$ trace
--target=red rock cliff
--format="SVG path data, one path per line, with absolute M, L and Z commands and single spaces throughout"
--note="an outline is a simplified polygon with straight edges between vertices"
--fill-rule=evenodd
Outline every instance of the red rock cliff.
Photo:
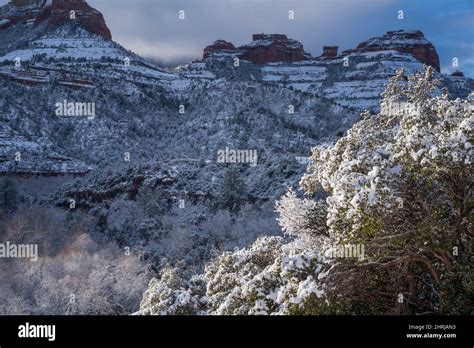
M 241 59 L 250 61 L 256 64 L 265 64 L 273 62 L 293 62 L 312 59 L 310 54 L 306 53 L 301 43 L 292 39 L 288 39 L 286 35 L 278 34 L 253 34 L 253 41 L 249 44 L 241 46 L 237 48 L 231 43 L 220 39 L 204 49 L 203 59 L 207 59 L 214 55 L 231 54 L 238 54 Z
M 4 29 L 11 25 L 22 22 L 34 23 L 32 25 L 37 25 L 47 20 L 49 28 L 55 28 L 71 20 L 70 17 L 71 11 L 75 11 L 75 20 L 81 27 L 90 32 L 101 36 L 109 40 L 112 38 L 111 33 L 106 24 L 102 14 L 93 8 L 84 0 L 11 0 L 10 3 L 0 8 L 0 24 L 3 19 L 3 25 L 0 25 L 0 29 Z
M 288 39 L 286 35 L 278 34 L 253 34 L 253 43 L 239 47 L 239 49 L 242 53 L 242 59 L 251 61 L 256 64 L 264 64 L 272 62 L 293 62 L 306 60 L 310 60 L 310 55 L 304 51 L 303 45 L 299 42 L 292 39 Z
M 234 53 L 238 52 L 237 48 L 230 42 L 228 42 L 224 40 L 217 40 L 211 45 L 207 46 L 204 50 L 203 59 L 205 59 L 210 58 L 213 54 L 220 53 Z
M 396 31 L 390 31 L 380 37 L 375 37 L 361 43 L 354 49 L 344 51 L 345 55 L 354 52 L 370 52 L 386 50 L 394 50 L 403 53 L 407 53 L 422 62 L 433 67 L 439 72 L 440 70 L 440 64 L 439 57 L 434 46 L 425 37 L 421 31 L 407 30 L 400 30 Z

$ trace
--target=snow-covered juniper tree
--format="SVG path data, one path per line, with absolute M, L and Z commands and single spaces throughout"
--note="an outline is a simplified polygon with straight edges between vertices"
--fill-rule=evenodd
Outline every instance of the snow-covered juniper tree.
M 225 253 L 208 264 L 204 272 L 186 279 L 165 276 L 152 282 L 143 299 L 140 314 L 179 314 L 184 306 L 188 314 L 316 314 L 333 313 L 364 314 L 437 313 L 473 313 L 474 279 L 473 244 L 473 123 L 473 100 L 449 100 L 447 93 L 440 91 L 432 68 L 426 67 L 424 72 L 420 72 L 406 78 L 402 69 L 390 80 L 383 95 L 380 114 L 366 115 L 347 134 L 333 145 L 319 146 L 314 148 L 308 172 L 300 182 L 305 193 L 326 192 L 325 202 L 299 198 L 290 190 L 277 204 L 280 224 L 287 237 L 262 237 L 249 248 Z M 339 246 L 362 244 L 364 252 L 363 258 L 353 258 L 334 252 Z
M 392 78 L 385 89 L 379 115 L 367 115 L 333 146 L 314 148 L 308 175 L 300 183 L 306 192 L 313 192 L 321 188 L 329 194 L 326 201 L 328 210 L 327 223 L 331 239 L 338 243 L 358 242 L 365 246 L 365 261 L 359 265 L 352 262 L 340 262 L 326 281 L 336 285 L 338 294 L 348 302 L 352 312 L 379 313 L 472 312 L 473 278 L 472 248 L 473 232 L 473 100 L 449 100 L 447 92 L 438 90 L 439 81 L 434 78 L 434 70 L 427 66 L 424 71 L 405 78 L 402 69 Z

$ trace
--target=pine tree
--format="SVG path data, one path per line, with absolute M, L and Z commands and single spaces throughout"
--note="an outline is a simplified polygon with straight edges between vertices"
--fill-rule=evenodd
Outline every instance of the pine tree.
M 244 181 L 241 175 L 237 169 L 231 168 L 224 173 L 220 186 L 219 193 L 219 206 L 222 208 L 227 209 L 231 212 L 234 213 L 239 211 L 241 206 L 244 204 L 248 196 L 246 186 Z
M 10 213 L 15 211 L 17 207 L 18 201 L 18 195 L 15 183 L 12 179 L 7 177 L 0 180 L 0 210 L 6 213 Z

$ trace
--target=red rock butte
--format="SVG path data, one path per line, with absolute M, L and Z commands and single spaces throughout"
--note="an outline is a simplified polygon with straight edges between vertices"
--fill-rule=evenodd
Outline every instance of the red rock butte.
M 237 48 L 231 43 L 223 40 L 219 40 L 204 49 L 203 59 L 211 58 L 215 55 L 230 54 L 237 56 L 242 59 L 261 65 L 274 62 L 295 62 L 309 60 L 327 60 L 341 58 L 338 54 L 338 46 L 324 46 L 322 55 L 318 57 L 313 57 L 304 50 L 303 44 L 282 34 L 253 34 L 253 41 L 249 44 L 241 46 Z M 431 66 L 439 72 L 440 68 L 439 58 L 435 48 L 432 43 L 427 40 L 421 31 L 413 30 L 399 30 L 397 31 L 390 31 L 383 35 L 378 37 L 374 37 L 359 44 L 356 48 L 344 51 L 341 55 L 348 55 L 354 53 L 361 53 L 393 50 L 405 54 L 409 54 L 421 62 Z
M 440 73 L 440 64 L 439 57 L 435 48 L 432 43 L 427 40 L 422 32 L 417 30 L 399 30 L 397 31 L 390 31 L 380 37 L 375 37 L 361 43 L 354 49 L 344 51 L 344 54 L 349 54 L 355 52 L 372 52 L 390 50 L 394 50 L 403 53 L 408 53 L 421 62 L 433 67 Z
M 76 21 L 81 27 L 90 32 L 111 40 L 112 36 L 110 31 L 106 24 L 103 16 L 100 12 L 93 8 L 84 0 L 11 0 L 9 4 L 0 7 L 0 30 L 21 22 L 32 24 L 36 26 L 46 21 L 49 28 L 56 28 L 72 20 Z M 74 11 L 75 19 L 70 19 L 71 11 Z
M 310 54 L 306 53 L 303 46 L 299 41 L 287 38 L 287 36 L 282 34 L 254 34 L 252 43 L 238 47 L 242 54 L 242 59 L 251 61 L 256 64 L 264 64 L 272 62 L 294 62 L 312 59 L 311 58 Z
M 231 43 L 224 40 L 217 40 L 211 45 L 207 46 L 204 50 L 203 59 L 207 59 L 215 53 L 234 53 L 238 52 L 237 48 Z
M 242 59 L 261 65 L 273 62 L 296 62 L 311 59 L 311 55 L 304 51 L 303 45 L 299 42 L 292 39 L 288 39 L 286 35 L 280 34 L 253 34 L 253 41 L 249 44 L 241 46 L 237 48 L 231 43 L 220 39 L 204 49 L 203 59 L 211 58 L 214 54 L 236 54 Z

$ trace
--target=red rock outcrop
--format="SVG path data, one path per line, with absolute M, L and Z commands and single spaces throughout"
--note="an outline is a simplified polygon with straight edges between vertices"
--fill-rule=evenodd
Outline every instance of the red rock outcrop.
M 335 59 L 338 55 L 338 46 L 324 46 L 322 56 L 313 59 L 310 54 L 304 51 L 303 44 L 282 34 L 253 34 L 253 41 L 249 44 L 241 46 L 237 48 L 231 43 L 223 40 L 219 40 L 204 49 L 203 59 L 207 59 L 216 53 L 225 53 L 238 54 L 240 58 L 261 65 L 273 62 L 295 62 L 314 59 Z M 420 31 L 408 30 L 399 30 L 397 31 L 389 31 L 385 35 L 378 37 L 374 37 L 359 44 L 357 48 L 344 51 L 343 54 L 346 55 L 353 53 L 374 52 L 388 50 L 393 50 L 405 54 L 409 54 L 420 61 L 435 68 L 439 73 L 440 65 L 439 57 L 433 44 L 425 38 L 424 34 Z
M 98 11 L 88 5 L 86 1 L 82 0 L 52 0 L 51 16 L 48 25 L 51 27 L 57 27 L 70 20 L 70 12 L 75 10 L 75 20 L 79 22 L 81 26 L 88 31 L 99 35 L 109 40 L 112 38 L 111 33 L 106 25 L 102 14 Z
M 440 63 L 438 55 L 435 48 L 430 41 L 427 40 L 421 31 L 409 30 L 400 30 L 396 31 L 390 31 L 380 37 L 375 37 L 361 43 L 354 49 L 344 51 L 344 54 L 349 54 L 355 52 L 373 52 L 385 50 L 394 50 L 403 53 L 407 53 L 422 62 L 433 67 L 439 72 L 440 70 Z
M 4 21 L 0 28 L 4 29 L 9 26 L 21 22 L 33 22 L 35 26 L 47 20 L 49 28 L 55 28 L 72 20 L 76 21 L 81 27 L 90 32 L 101 36 L 109 40 L 112 38 L 111 33 L 106 24 L 102 14 L 100 12 L 89 6 L 85 0 L 11 0 L 10 3 L 0 8 L 0 24 Z M 74 11 L 75 19 L 71 19 L 71 11 Z
M 207 59 L 208 58 L 215 53 L 230 53 L 230 54 L 238 52 L 237 48 L 230 42 L 223 40 L 217 40 L 211 45 L 207 46 L 204 50 L 203 59 Z
M 242 54 L 242 59 L 250 61 L 256 64 L 266 64 L 272 62 L 294 62 L 312 59 L 310 55 L 304 51 L 303 45 L 299 42 L 292 39 L 288 39 L 286 35 L 278 34 L 253 34 L 253 43 L 239 47 L 239 50 Z

